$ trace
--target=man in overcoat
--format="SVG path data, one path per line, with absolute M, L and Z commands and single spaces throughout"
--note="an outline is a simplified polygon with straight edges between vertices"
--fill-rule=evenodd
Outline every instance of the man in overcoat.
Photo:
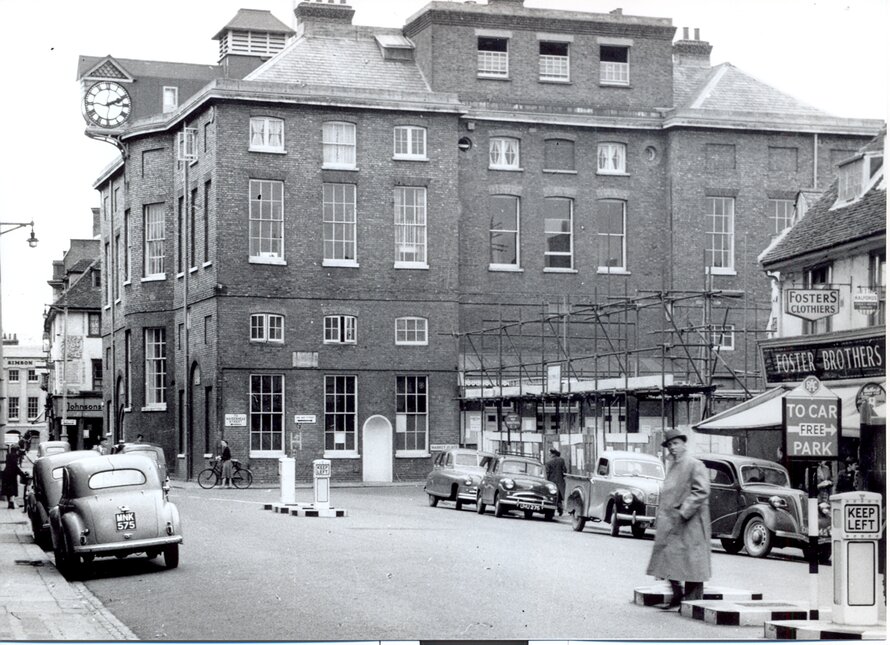
M 565 479 L 567 468 L 559 450 L 552 448 L 549 450 L 550 458 L 545 465 L 546 473 L 546 478 L 551 482 L 555 484 L 558 490 L 557 506 L 558 514 L 563 516 L 563 504 L 566 484 Z
M 707 470 L 702 462 L 687 453 L 687 437 L 680 430 L 671 428 L 667 431 L 662 446 L 667 448 L 670 454 L 668 471 L 661 492 L 656 520 L 656 534 L 647 573 L 670 582 L 672 590 L 672 599 L 662 608 L 677 609 L 683 599 L 702 599 L 704 582 L 710 578 L 710 525 L 709 502 L 710 484 Z M 680 583 L 685 582 L 685 588 Z

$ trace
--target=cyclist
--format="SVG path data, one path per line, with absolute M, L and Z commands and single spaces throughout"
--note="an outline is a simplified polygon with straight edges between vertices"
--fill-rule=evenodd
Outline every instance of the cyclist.
M 226 488 L 231 488 L 233 467 L 231 451 L 226 440 L 221 440 L 222 451 L 221 456 L 221 469 L 223 482 Z

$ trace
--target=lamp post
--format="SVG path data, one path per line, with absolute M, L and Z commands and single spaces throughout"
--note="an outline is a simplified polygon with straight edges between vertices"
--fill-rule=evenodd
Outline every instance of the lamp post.
M 7 382 L 4 362 L 3 349 L 2 312 L 2 273 L 0 273 L 0 433 L 4 432 L 4 429 L 7 423 Z M 34 221 L 29 222 L 0 222 L 0 236 L 13 231 L 26 227 L 32 228 L 27 243 L 32 248 L 36 247 L 38 240 L 34 233 Z M 2 262 L 2 257 L 0 257 L 0 262 Z

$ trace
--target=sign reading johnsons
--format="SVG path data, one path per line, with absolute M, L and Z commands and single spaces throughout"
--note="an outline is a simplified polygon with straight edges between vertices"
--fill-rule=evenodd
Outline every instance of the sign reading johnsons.
M 885 338 L 883 334 L 873 334 L 865 337 L 851 338 L 837 338 L 806 343 L 797 338 L 797 344 L 784 344 L 762 343 L 761 349 L 767 383 L 778 383 L 800 381 L 808 375 L 815 375 L 821 380 L 834 380 L 879 377 L 885 375 Z

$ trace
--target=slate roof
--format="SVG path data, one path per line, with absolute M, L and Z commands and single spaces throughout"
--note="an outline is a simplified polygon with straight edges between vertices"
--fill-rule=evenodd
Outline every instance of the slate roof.
M 68 287 L 56 300 L 54 304 L 77 309 L 100 309 L 102 305 L 102 291 L 100 287 L 94 287 L 87 271 L 93 264 L 98 270 L 99 264 L 99 258 L 91 261 L 83 260 L 78 262 L 78 267 L 82 262 L 86 264 L 81 271 L 73 274 L 69 270 L 69 277 L 71 281 Z
M 845 206 L 831 210 L 837 198 L 838 184 L 837 178 L 816 203 L 809 209 L 804 217 L 797 222 L 760 255 L 759 259 L 764 268 L 818 251 L 886 234 L 886 223 L 887 215 L 885 178 L 882 174 L 859 200 Z M 872 141 L 863 150 L 871 149 Z
M 430 93 L 430 88 L 414 61 L 384 60 L 374 35 L 401 35 L 399 30 L 362 31 L 357 29 L 355 37 L 307 36 L 293 40 L 279 53 L 247 76 L 245 80 L 369 89 L 392 91 Z
M 278 19 L 267 10 L 251 9 L 245 9 L 241 8 L 236 14 L 212 39 L 219 40 L 228 30 L 249 31 L 261 31 L 273 33 L 282 33 L 288 35 L 295 34 L 294 30 L 289 27 Z
M 133 77 L 144 78 L 175 78 L 205 80 L 209 81 L 221 75 L 221 68 L 217 65 L 212 65 L 117 58 L 109 56 L 82 56 L 78 59 L 77 77 L 78 81 L 91 69 L 104 60 L 111 59 Z

